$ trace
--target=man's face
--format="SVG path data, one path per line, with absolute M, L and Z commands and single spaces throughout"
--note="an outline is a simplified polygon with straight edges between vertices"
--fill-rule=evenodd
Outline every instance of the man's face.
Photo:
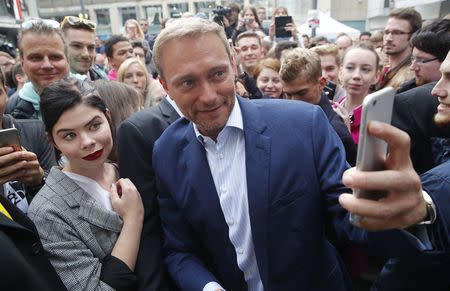
M 337 84 L 339 84 L 339 78 L 338 80 L 339 72 L 339 68 L 337 64 L 336 63 L 336 59 L 333 55 L 329 54 L 328 55 L 324 55 L 320 56 L 322 72 L 322 76 L 331 81 Z
M 99 37 L 97 36 L 95 36 L 95 45 L 96 47 L 100 47 L 101 45 L 101 41 Z
M 143 48 L 141 47 L 137 47 L 137 46 L 133 48 L 134 57 L 136 58 L 145 64 L 145 52 Z
M 70 28 L 65 31 L 65 35 L 68 46 L 69 61 L 71 73 L 86 74 L 92 65 L 94 60 L 95 52 L 95 35 L 93 31 L 89 31 L 82 29 L 74 29 Z
M 140 26 L 144 34 L 146 34 L 147 33 L 149 28 L 148 21 L 144 20 L 140 20 L 139 23 Z
M 120 41 L 118 42 L 112 46 L 113 51 L 112 56 L 112 58 L 108 58 L 108 62 L 112 65 L 116 73 L 120 66 L 126 59 L 134 57 L 133 49 L 131 43 L 127 41 Z
M 281 81 L 286 98 L 292 100 L 297 100 L 306 102 L 317 105 L 320 101 L 322 88 L 326 81 L 324 78 L 320 77 L 316 83 L 312 83 L 302 76 L 300 74 L 298 77 L 290 82 Z
M 434 118 L 437 125 L 441 126 L 450 127 L 450 51 L 445 60 L 441 63 L 440 71 L 442 75 L 439 81 L 435 86 L 432 91 L 433 95 L 438 97 L 440 103 L 438 107 L 438 111 Z
M 264 8 L 258 8 L 257 10 L 257 14 L 260 21 L 262 22 L 266 17 L 266 12 Z
M 344 51 L 349 47 L 352 46 L 352 40 L 347 36 L 342 36 L 337 39 L 336 39 L 335 43 L 339 50 L 339 51 L 343 52 Z
M 370 43 L 370 36 L 368 35 L 364 35 L 360 37 L 360 42 L 365 42 Z
M 231 10 L 231 12 L 229 13 L 227 13 L 226 17 L 227 17 L 230 23 L 231 24 L 235 23 L 238 17 L 239 13 L 239 11 L 235 10 Z
M 3 56 L 0 56 L 0 68 L 3 73 L 9 72 L 14 65 L 15 63 L 14 59 Z
M 223 45 L 216 33 L 207 33 L 197 37 L 184 37 L 169 41 L 163 51 L 161 63 L 165 81 L 160 80 L 165 90 L 178 106 L 183 114 L 197 126 L 201 133 L 215 139 L 225 125 L 234 105 L 235 97 L 234 75 L 231 62 Z
M 45 34 L 27 33 L 22 38 L 23 57 L 21 57 L 21 63 L 24 71 L 33 84 L 36 91 L 40 93 L 43 88 L 49 84 L 64 77 L 68 76 L 69 72 L 69 61 L 64 51 L 64 44 L 61 38 L 56 34 L 45 35 Z
M 441 72 L 439 70 L 441 63 L 438 59 L 429 62 L 423 63 L 421 62 L 429 60 L 437 58 L 435 56 L 420 50 L 414 47 L 412 53 L 413 58 L 416 60 L 411 63 L 410 68 L 415 73 L 416 83 L 417 87 L 427 83 L 439 80 L 441 76 Z
M 245 71 L 251 76 L 254 68 L 263 56 L 263 52 L 258 39 L 254 37 L 244 37 L 239 40 L 237 44 L 240 49 L 240 61 Z
M 402 53 L 410 47 L 409 40 L 409 36 L 411 32 L 411 27 L 408 21 L 403 19 L 393 18 L 392 17 L 388 19 L 385 29 L 383 38 L 384 50 L 386 54 L 391 55 L 397 55 Z

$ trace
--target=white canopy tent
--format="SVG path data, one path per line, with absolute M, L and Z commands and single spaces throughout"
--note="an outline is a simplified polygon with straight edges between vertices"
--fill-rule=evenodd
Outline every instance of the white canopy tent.
M 335 39 L 340 33 L 344 33 L 348 34 L 351 38 L 359 36 L 360 32 L 359 30 L 355 29 L 344 24 L 334 19 L 330 16 L 325 13 L 319 11 L 320 26 L 316 30 L 316 36 L 324 36 L 331 40 Z M 308 22 L 306 22 L 301 25 L 297 27 L 299 34 L 306 34 L 311 36 L 312 30 L 308 25 Z

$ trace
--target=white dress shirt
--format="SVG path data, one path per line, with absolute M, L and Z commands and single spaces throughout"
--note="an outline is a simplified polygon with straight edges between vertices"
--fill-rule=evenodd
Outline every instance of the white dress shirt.
M 248 203 L 245 155 L 245 140 L 244 136 L 242 115 L 238 101 L 235 99 L 235 104 L 224 129 L 219 134 L 217 138 L 217 143 L 210 138 L 202 135 L 194 123 L 194 130 L 199 142 L 205 147 L 208 162 L 220 202 L 221 208 L 229 229 L 229 238 L 235 249 L 237 257 L 237 264 L 239 268 L 243 273 L 248 286 L 248 290 L 253 291 L 264 291 L 258 268 L 255 254 L 250 222 Z M 218 282 L 210 282 L 204 287 L 203 291 L 221 289 L 223 289 Z

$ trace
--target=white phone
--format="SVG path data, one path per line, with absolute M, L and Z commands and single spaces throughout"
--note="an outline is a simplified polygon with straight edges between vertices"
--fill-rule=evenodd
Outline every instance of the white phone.
M 367 131 L 367 125 L 372 119 L 390 124 L 391 121 L 395 92 L 392 87 L 387 87 L 371 94 L 365 97 L 362 106 L 359 140 L 357 155 L 356 168 L 362 171 L 379 171 L 385 169 L 384 162 L 387 152 L 387 143 L 384 141 L 371 135 Z M 353 196 L 374 200 L 378 200 L 386 195 L 385 191 L 375 190 L 371 190 L 353 189 Z M 355 225 L 356 225 L 362 217 L 352 214 L 350 216 L 350 222 Z

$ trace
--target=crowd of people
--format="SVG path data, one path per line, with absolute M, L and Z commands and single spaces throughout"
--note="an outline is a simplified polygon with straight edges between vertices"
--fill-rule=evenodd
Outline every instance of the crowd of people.
M 0 239 L 2 287 L 16 290 L 370 290 L 449 290 L 450 218 L 448 207 L 450 200 L 450 17 L 423 22 L 421 15 L 413 8 L 392 9 L 383 31 L 361 33 L 357 40 L 343 33 L 332 42 L 322 36 L 299 35 L 293 21 L 282 27 L 291 37 L 278 36 L 275 18 L 290 15 L 285 7 L 276 7 L 266 28 L 266 8 L 229 3 L 210 21 L 202 14 L 184 13 L 180 19 L 163 19 L 159 35 L 149 35 L 148 19 L 127 19 L 121 35 L 113 35 L 103 41 L 96 34 L 96 22 L 68 15 L 60 23 L 46 18 L 23 21 L 18 36 L 18 56 L 0 51 L 0 129 L 17 129 L 20 145 L 8 144 L 0 147 Z M 391 86 L 396 92 L 391 125 L 372 121 L 368 127 L 369 133 L 387 142 L 390 151 L 384 160 L 386 170 L 368 173 L 355 168 L 363 101 L 370 93 Z M 352 189 L 385 190 L 386 196 L 377 201 L 351 196 Z M 363 217 L 355 226 L 349 222 L 350 213 Z

